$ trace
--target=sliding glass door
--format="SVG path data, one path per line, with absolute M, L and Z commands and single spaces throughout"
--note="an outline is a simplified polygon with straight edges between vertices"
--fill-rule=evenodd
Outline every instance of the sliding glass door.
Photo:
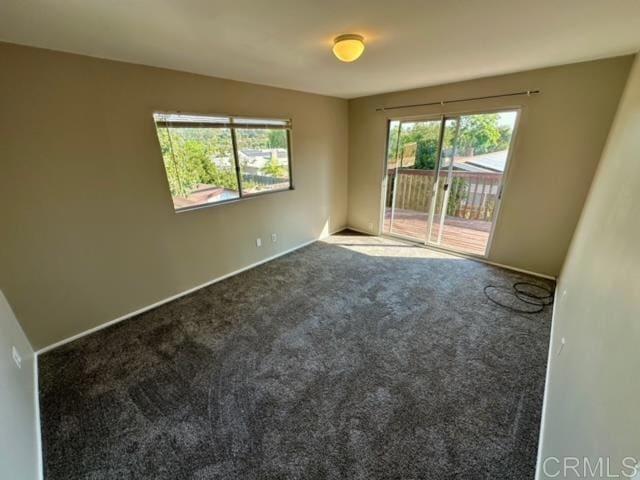
M 404 122 L 396 121 L 389 122 L 387 184 L 383 232 L 451 250 L 479 256 L 485 256 L 497 214 L 507 162 L 517 119 L 518 111 L 447 116 L 434 120 Z

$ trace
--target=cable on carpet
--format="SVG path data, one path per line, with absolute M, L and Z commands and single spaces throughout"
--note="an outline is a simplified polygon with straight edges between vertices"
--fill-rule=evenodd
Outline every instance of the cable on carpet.
M 485 286 L 483 290 L 487 299 L 496 305 L 516 313 L 534 314 L 542 312 L 546 306 L 553 304 L 554 300 L 554 292 L 549 287 L 522 281 L 514 283 L 510 288 L 502 286 L 490 285 Z M 504 292 L 516 300 L 516 305 L 509 305 L 498 300 L 496 296 L 500 294 L 499 292 Z

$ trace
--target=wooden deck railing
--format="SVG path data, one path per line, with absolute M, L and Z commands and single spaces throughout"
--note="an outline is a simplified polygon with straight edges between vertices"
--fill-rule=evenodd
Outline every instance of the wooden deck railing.
M 491 221 L 495 213 L 502 173 L 482 173 L 454 171 L 452 175 L 452 181 L 449 187 L 450 192 L 447 208 L 447 215 L 461 218 Z M 388 172 L 388 183 L 386 203 L 387 207 L 391 206 L 394 184 L 398 191 L 395 208 L 422 212 L 428 212 L 431 204 L 436 179 L 434 170 L 406 169 L 398 169 L 398 179 L 396 184 L 395 180 L 396 170 L 391 168 Z M 443 186 L 446 182 L 448 172 L 440 172 L 439 190 L 436 200 L 436 212 L 440 212 L 443 199 Z

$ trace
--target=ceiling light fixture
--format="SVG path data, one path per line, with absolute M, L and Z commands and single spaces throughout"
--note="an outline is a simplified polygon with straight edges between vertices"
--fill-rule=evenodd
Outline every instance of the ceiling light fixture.
M 365 48 L 364 39 L 361 35 L 355 34 L 346 34 L 338 36 L 334 39 L 333 54 L 340 60 L 344 62 L 352 62 L 358 59 L 362 54 Z

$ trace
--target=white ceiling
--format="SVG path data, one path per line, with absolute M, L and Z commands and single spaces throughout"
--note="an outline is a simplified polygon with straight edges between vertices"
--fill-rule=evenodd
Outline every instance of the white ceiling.
M 166 0 L 0 0 L 0 40 L 118 60 L 349 98 L 366 95 L 630 53 L 640 49 L 640 0 Z M 344 33 L 359 33 L 365 36 L 367 48 L 360 60 L 352 64 L 341 64 L 331 53 L 332 37 Z

